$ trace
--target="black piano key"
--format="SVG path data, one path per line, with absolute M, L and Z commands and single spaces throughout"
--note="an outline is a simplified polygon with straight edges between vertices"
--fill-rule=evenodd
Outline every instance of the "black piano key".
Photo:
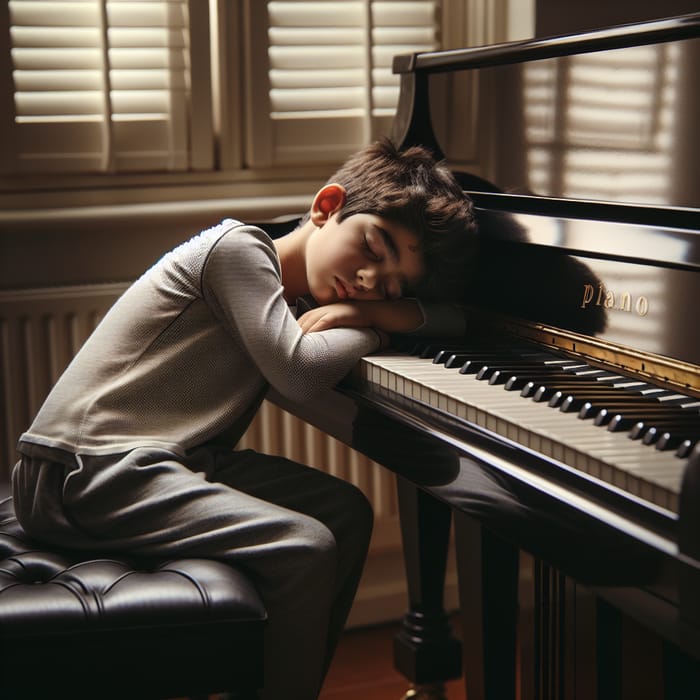
M 463 353 L 455 353 L 446 359 L 445 364 L 445 368 L 460 368 L 469 358 L 469 356 Z
M 657 421 L 659 422 L 650 422 L 647 430 L 642 434 L 642 442 L 648 445 L 656 442 L 657 449 L 674 449 L 678 448 L 685 438 L 697 439 L 700 435 L 700 427 L 697 423 L 687 424 Z
M 571 390 L 581 386 L 581 383 L 564 376 L 560 379 L 556 379 L 552 382 L 545 380 L 541 380 L 529 381 L 524 384 L 521 391 L 521 395 L 525 397 L 531 397 L 538 401 L 542 401 L 550 397 L 553 393 L 561 388 L 567 390 Z
M 619 390 L 609 389 L 607 391 L 603 390 L 598 391 L 590 390 L 585 390 L 581 393 L 570 393 L 563 398 L 558 404 L 559 408 L 562 412 L 580 412 L 585 405 L 598 406 L 598 409 L 603 408 L 608 408 L 614 404 L 622 408 L 629 404 L 635 404 L 640 400 L 635 397 L 627 397 L 630 402 L 625 402 L 621 396 Z
M 508 364 L 495 362 L 484 366 L 477 374 L 476 378 L 480 380 L 490 379 L 495 376 L 497 378 L 502 377 L 501 383 L 505 382 L 507 378 L 515 372 L 527 372 L 537 368 L 540 365 L 530 365 L 524 362 L 519 364 L 515 363 Z
M 553 381 L 564 381 L 567 376 L 565 372 L 553 368 L 517 373 L 511 373 L 503 383 L 504 387 L 507 391 L 513 391 L 516 389 L 523 389 L 528 385 L 531 387 L 531 391 L 523 393 L 523 396 L 529 396 L 538 388 L 546 382 Z M 498 378 L 492 382 L 497 385 L 501 383 Z
M 571 376 L 567 376 L 561 381 L 555 380 L 549 382 L 545 380 L 539 382 L 535 382 L 536 386 L 528 386 L 523 388 L 522 395 L 535 397 L 539 392 L 539 397 L 534 400 L 542 401 L 552 396 L 555 392 L 560 391 L 564 393 L 570 393 L 583 392 L 587 390 L 593 391 L 600 390 L 612 390 L 617 391 L 623 396 L 625 392 L 614 382 L 601 382 L 599 383 L 594 380 L 588 380 Z
M 696 439 L 694 440 L 688 439 L 684 439 L 679 445 L 675 453 L 677 457 L 681 458 L 685 458 L 689 457 L 694 448 L 695 448 L 696 444 L 700 444 L 700 440 Z
M 642 442 L 646 445 L 651 445 L 657 441 L 661 434 L 661 429 L 654 426 L 650 426 L 644 433 L 642 437 Z
M 628 435 L 632 439 L 642 439 L 651 428 L 658 430 L 667 431 L 667 430 L 684 432 L 686 438 L 688 432 L 699 426 L 698 421 L 687 417 L 675 415 L 661 415 L 657 416 L 648 416 L 640 420 L 632 426 Z M 653 441 L 653 437 L 649 437 L 647 444 Z
M 700 438 L 700 431 L 696 429 L 695 431 L 691 433 L 680 431 L 676 433 L 670 431 L 666 431 L 661 434 L 655 445 L 656 450 L 677 450 L 687 440 L 692 440 L 695 444 Z
M 531 378 L 533 376 L 529 373 L 526 375 L 511 374 L 504 383 L 504 389 L 508 391 L 520 390 L 524 390 L 525 385 L 528 384 L 535 385 Z
M 507 359 L 512 361 L 514 359 L 512 354 L 494 355 L 493 352 L 484 351 L 480 352 L 456 352 L 449 356 L 445 361 L 445 366 L 449 368 L 460 367 L 466 362 L 476 362 L 482 365 L 491 362 L 495 359 Z
M 627 436 L 631 439 L 641 439 L 649 426 L 642 421 L 639 421 L 631 427 L 631 428 Z
M 660 450 L 677 449 L 685 439 L 692 439 L 697 440 L 700 436 L 700 430 L 696 427 L 689 427 L 685 429 L 679 426 L 670 430 L 660 426 L 651 426 L 644 434 L 642 438 L 642 442 L 647 445 L 655 444 L 656 449 Z
M 616 396 L 608 401 L 597 399 L 590 399 L 585 401 L 579 408 L 578 417 L 582 419 L 588 419 L 595 418 L 598 413 L 602 410 L 613 411 L 620 411 L 639 402 L 640 398 L 632 396 Z
M 480 362 L 491 365 L 496 368 L 500 368 L 511 367 L 514 371 L 523 368 L 530 368 L 535 369 L 542 366 L 548 356 L 540 352 L 533 351 L 521 352 L 516 354 L 511 351 L 494 352 L 492 351 L 479 353 L 467 352 L 463 352 L 455 353 L 455 357 L 448 360 L 451 366 L 460 361 L 464 363 L 469 362 Z
M 551 401 L 550 406 L 554 407 L 559 405 L 571 392 L 576 390 L 581 385 L 560 383 L 549 385 L 539 383 L 532 394 L 532 399 L 537 402 Z
M 496 370 L 496 368 L 487 364 L 482 366 L 476 374 L 476 380 L 483 380 L 489 378 Z
M 571 383 L 576 382 L 575 386 L 579 386 L 582 380 L 578 380 L 568 372 L 556 367 L 540 367 L 542 368 L 520 372 L 513 372 L 511 376 L 506 380 L 506 385 L 512 377 L 513 381 L 506 387 L 509 391 L 516 388 L 523 389 L 528 382 L 534 386 L 533 391 L 541 385 L 557 383 Z
M 589 400 L 614 400 L 619 394 L 619 390 L 609 387 L 583 385 L 579 387 L 567 388 L 559 389 L 551 394 L 549 404 L 552 407 L 559 407 L 564 411 L 578 411 L 583 404 Z
M 603 425 L 602 421 L 604 417 L 608 418 L 607 423 L 607 429 L 612 432 L 620 432 L 629 430 L 639 421 L 631 416 L 624 416 L 623 414 L 611 412 L 609 417 L 603 409 L 594 420 L 595 425 Z
M 483 356 L 486 354 L 492 354 L 494 350 L 484 347 L 476 347 L 472 344 L 443 344 L 438 347 L 436 345 L 433 361 L 436 364 L 444 364 L 451 356 L 458 355 L 463 356 L 466 358 Z M 507 356 L 512 356 L 509 352 Z
M 529 381 L 538 380 L 542 382 L 547 381 L 560 381 L 569 376 L 565 369 L 559 368 L 553 366 L 543 367 L 541 365 L 532 368 L 526 367 L 506 368 L 498 367 L 489 378 L 489 383 L 495 385 L 504 384 L 502 385 L 510 384 L 506 387 L 509 391 L 517 388 L 521 388 Z
M 439 344 L 431 343 L 427 343 L 418 347 L 420 347 L 418 355 L 421 359 L 428 359 L 433 357 L 444 347 L 444 343 Z
M 603 425 L 607 423 L 608 429 L 612 432 L 629 431 L 639 423 L 645 422 L 645 418 L 653 420 L 655 418 L 660 420 L 662 416 L 651 414 L 644 415 L 640 410 L 628 411 L 629 412 L 602 409 L 594 419 L 594 424 L 599 425 Z M 635 430 L 640 433 L 641 426 Z
M 452 348 L 454 352 L 469 352 L 475 355 L 480 353 L 487 354 L 495 352 L 492 346 L 484 344 L 482 341 L 466 341 L 462 342 L 454 339 L 452 340 L 429 338 L 414 340 L 414 342 L 407 354 L 418 356 L 422 359 L 433 359 L 439 352 Z
M 543 401 L 551 397 L 554 393 L 559 392 L 565 395 L 581 389 L 585 386 L 585 382 L 571 378 L 564 378 L 563 380 L 551 382 L 541 381 L 535 382 L 534 388 L 530 393 L 534 400 L 539 401 Z
M 610 411 L 606 409 L 600 409 L 593 418 L 593 424 L 596 426 L 603 426 L 608 425 L 610 421 L 616 414 L 614 410 Z
M 635 390 L 621 390 L 612 386 L 583 384 L 579 387 L 566 387 L 550 393 L 549 403 L 550 407 L 559 407 L 564 412 L 580 411 L 587 402 L 602 404 L 601 408 L 610 408 L 604 404 L 607 399 L 611 404 L 619 399 L 624 403 L 627 397 L 634 397 L 631 406 L 638 406 L 642 409 L 646 407 L 654 408 L 661 405 L 653 399 L 654 395 L 647 393 L 640 394 Z M 671 394 L 670 390 L 662 390 Z
M 639 423 L 643 423 L 651 428 L 656 424 L 664 424 L 664 421 L 668 421 L 672 424 L 685 425 L 693 425 L 697 422 L 695 418 L 691 418 L 687 421 L 682 415 L 678 415 L 674 418 L 670 414 L 650 408 L 646 410 L 638 409 L 632 410 L 626 413 L 622 412 L 618 412 L 609 419 L 608 426 L 608 430 L 616 432 L 617 431 L 630 430 Z M 645 435 L 641 426 L 635 428 L 635 433 Z M 595 417 L 594 422 L 599 421 L 598 416 Z

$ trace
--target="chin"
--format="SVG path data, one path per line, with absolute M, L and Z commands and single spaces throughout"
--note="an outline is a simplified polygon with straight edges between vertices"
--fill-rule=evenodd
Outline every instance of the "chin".
M 330 294 L 326 294 L 310 291 L 308 295 L 310 301 L 315 302 L 315 305 L 325 305 L 331 303 L 336 300 Z
M 309 294 L 315 301 L 319 305 L 325 305 L 339 301 L 339 299 L 335 289 L 323 288 L 319 290 L 310 290 Z

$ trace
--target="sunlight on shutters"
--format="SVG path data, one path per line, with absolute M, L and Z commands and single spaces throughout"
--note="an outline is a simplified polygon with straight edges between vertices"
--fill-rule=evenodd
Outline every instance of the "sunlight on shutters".
M 186 0 L 139 1 L 129 0 L 9 0 L 14 88 L 18 169 L 31 172 L 68 171 L 182 170 L 188 167 L 189 42 Z
M 313 149 L 319 159 L 337 160 L 388 131 L 398 100 L 398 77 L 391 73 L 393 55 L 432 50 L 439 47 L 438 22 L 440 0 L 327 0 L 323 2 L 299 0 L 272 0 L 267 3 L 269 20 L 268 41 L 270 117 L 273 121 L 276 162 L 302 161 Z
M 573 198 L 636 201 L 650 204 L 668 201 L 671 138 L 678 85 L 678 57 L 672 46 L 659 45 L 638 47 L 622 51 L 583 54 L 564 59 L 534 62 L 525 66 L 525 108 L 529 154 L 529 178 L 532 191 Z

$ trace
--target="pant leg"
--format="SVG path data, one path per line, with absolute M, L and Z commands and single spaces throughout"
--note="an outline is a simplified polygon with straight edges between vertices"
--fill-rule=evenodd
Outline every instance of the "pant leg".
M 159 450 L 142 449 L 117 458 L 81 458 L 81 468 L 68 474 L 62 487 L 61 508 L 43 508 L 39 502 L 27 509 L 27 498 L 22 499 L 28 532 L 62 545 L 161 557 L 210 557 L 224 560 L 246 569 L 255 582 L 268 609 L 269 621 L 266 636 L 266 681 L 265 700 L 283 698 L 303 700 L 316 697 L 333 650 L 353 598 L 365 556 L 371 523 L 371 512 L 365 498 L 354 487 L 331 476 L 281 458 L 203 449 L 192 455 L 186 468 L 175 456 Z M 56 481 L 56 464 L 40 468 L 37 482 L 45 486 Z M 16 485 L 28 480 L 21 473 L 15 477 Z
M 373 512 L 368 500 L 358 488 L 344 481 L 280 457 L 272 457 L 248 450 L 238 453 L 234 464 L 230 465 L 227 451 L 220 455 L 211 478 L 229 484 L 235 488 L 286 508 L 303 513 L 325 524 L 334 536 L 338 557 L 334 598 L 330 614 L 326 671 L 330 662 L 347 620 L 363 570 L 373 525 Z M 294 484 L 284 476 L 294 471 Z

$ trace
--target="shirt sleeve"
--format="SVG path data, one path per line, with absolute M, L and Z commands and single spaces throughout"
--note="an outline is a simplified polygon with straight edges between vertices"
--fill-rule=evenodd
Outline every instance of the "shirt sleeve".
M 221 236 L 210 251 L 202 272 L 202 292 L 209 306 L 253 360 L 267 381 L 281 394 L 294 401 L 306 401 L 321 391 L 334 387 L 350 370 L 362 356 L 376 350 L 379 343 L 376 332 L 363 328 L 336 328 L 309 334 L 303 333 L 283 296 L 279 261 L 273 243 L 266 233 L 255 226 L 233 225 Z

